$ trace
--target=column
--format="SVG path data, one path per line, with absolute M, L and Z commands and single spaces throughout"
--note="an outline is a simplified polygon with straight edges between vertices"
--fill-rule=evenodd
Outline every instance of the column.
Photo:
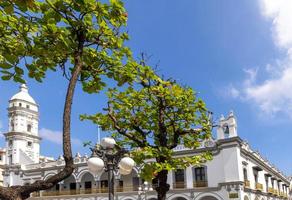
M 186 185 L 187 188 L 193 188 L 193 177 L 192 170 L 192 166 L 188 167 L 187 167 L 185 171 Z

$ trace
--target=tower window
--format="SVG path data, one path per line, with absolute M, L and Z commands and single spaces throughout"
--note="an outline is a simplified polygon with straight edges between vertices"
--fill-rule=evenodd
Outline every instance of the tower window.
M 11 140 L 9 140 L 9 146 L 10 148 L 13 144 L 13 141 Z
M 9 163 L 11 166 L 12 162 L 13 164 L 12 155 L 9 155 Z
M 28 105 L 26 105 L 26 108 L 29 109 L 31 107 Z
M 15 123 L 11 122 L 11 131 L 14 131 L 14 124 Z
M 27 144 L 28 147 L 31 147 L 32 146 L 32 142 L 30 141 L 28 141 Z
M 22 103 L 19 103 L 19 107 L 22 107 Z
M 27 126 L 27 131 L 30 132 L 31 132 L 32 127 L 29 123 Z
M 229 130 L 229 126 L 227 124 L 223 126 L 224 138 L 226 138 L 224 139 L 229 138 L 229 134 L 230 134 Z

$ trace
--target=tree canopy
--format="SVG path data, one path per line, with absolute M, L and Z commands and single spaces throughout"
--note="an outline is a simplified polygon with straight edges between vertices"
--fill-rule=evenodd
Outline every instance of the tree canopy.
M 177 157 L 174 150 L 178 145 L 182 145 L 187 148 L 194 149 L 201 147 L 204 141 L 211 137 L 212 124 L 209 113 L 203 101 L 197 97 L 192 88 L 181 86 L 173 80 L 163 80 L 152 71 L 148 66 L 139 71 L 135 84 L 126 88 L 122 91 L 115 89 L 110 89 L 108 93 L 109 100 L 108 105 L 103 112 L 92 116 L 83 116 L 83 119 L 90 119 L 95 123 L 100 125 L 103 130 L 111 132 L 113 137 L 115 137 L 121 144 L 129 146 L 132 150 L 132 156 L 139 165 L 143 165 L 141 175 L 144 179 L 149 180 L 153 178 L 158 184 L 155 188 L 158 193 L 158 200 L 165 199 L 165 195 L 169 188 L 167 182 L 167 171 L 185 168 L 191 165 L 198 165 L 211 159 L 211 155 L 207 152 L 198 154 L 194 156 L 187 156 Z M 153 160 L 154 158 L 155 162 L 146 162 Z

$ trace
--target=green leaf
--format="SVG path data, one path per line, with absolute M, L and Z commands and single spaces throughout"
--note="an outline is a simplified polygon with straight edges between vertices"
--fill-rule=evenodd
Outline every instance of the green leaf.
M 24 74 L 24 70 L 22 68 L 15 66 L 15 72 L 18 74 L 23 75 Z
M 0 78 L 3 80 L 10 80 L 12 77 L 12 75 L 5 75 Z
M 12 4 L 8 4 L 10 5 L 4 7 L 4 11 L 9 14 L 13 14 L 14 10 L 14 9 Z

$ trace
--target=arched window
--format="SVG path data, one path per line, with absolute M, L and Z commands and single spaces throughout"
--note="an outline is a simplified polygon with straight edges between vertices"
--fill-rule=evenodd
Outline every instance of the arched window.
M 205 166 L 201 166 L 203 167 L 197 167 L 193 169 L 193 175 L 194 183 L 194 187 L 207 187 L 208 183 L 207 182 L 207 167 Z
M 229 133 L 230 135 L 229 128 L 229 127 L 226 123 L 223 127 L 224 136 L 225 140 L 227 138 L 229 138 Z
M 244 200 L 249 200 L 248 196 L 246 196 L 245 195 Z
M 85 194 L 89 194 L 92 193 L 92 188 L 94 188 L 95 184 L 94 177 L 91 173 L 87 172 L 82 176 L 81 181 L 81 188 L 80 192 Z
M 75 194 L 76 194 L 76 186 L 77 188 L 75 177 L 72 175 L 70 176 L 64 180 L 64 182 L 63 187 L 64 187 L 63 191 L 68 193 L 72 195 Z

